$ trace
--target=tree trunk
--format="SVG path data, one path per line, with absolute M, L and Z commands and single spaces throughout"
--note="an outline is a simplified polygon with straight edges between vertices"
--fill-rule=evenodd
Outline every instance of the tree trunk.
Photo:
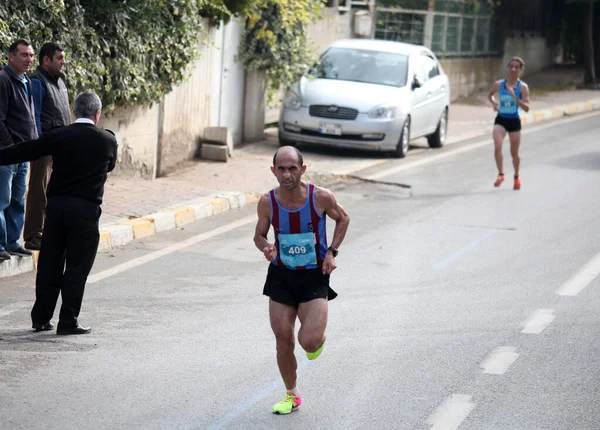
M 594 53 L 594 34 L 593 30 L 594 16 L 594 0 L 589 0 L 586 13 L 584 25 L 584 56 L 585 78 L 585 82 L 588 84 L 596 82 Z

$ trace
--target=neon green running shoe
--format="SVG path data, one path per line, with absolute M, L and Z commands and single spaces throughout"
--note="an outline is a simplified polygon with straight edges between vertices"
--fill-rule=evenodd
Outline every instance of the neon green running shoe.
M 273 414 L 288 414 L 292 412 L 297 411 L 300 407 L 302 400 L 301 396 L 293 394 L 288 392 L 283 400 L 277 403 L 273 407 Z
M 319 349 L 317 351 L 313 352 L 306 352 L 306 355 L 309 360 L 314 360 L 318 358 L 321 354 L 323 350 L 324 346 L 324 342 Z

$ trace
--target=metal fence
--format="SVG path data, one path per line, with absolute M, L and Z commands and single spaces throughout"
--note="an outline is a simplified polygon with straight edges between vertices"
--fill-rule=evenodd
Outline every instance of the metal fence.
M 442 11 L 408 10 L 404 9 L 377 7 L 375 13 L 374 39 L 399 41 L 427 46 L 440 57 L 462 57 L 495 56 L 502 53 L 502 37 L 500 25 L 500 21 L 487 13 L 483 14 L 471 14 Z

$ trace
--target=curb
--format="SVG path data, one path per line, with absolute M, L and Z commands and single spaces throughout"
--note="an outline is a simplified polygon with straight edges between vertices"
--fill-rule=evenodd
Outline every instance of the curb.
M 522 124 L 532 124 L 559 118 L 564 116 L 568 116 L 600 110 L 600 98 L 596 99 L 564 105 L 551 109 L 532 111 L 527 114 L 521 116 L 521 120 Z
M 127 219 L 108 224 L 100 225 L 100 240 L 97 252 L 105 252 L 117 247 L 125 245 L 134 240 L 151 236 L 157 233 L 181 227 L 224 212 L 241 208 L 256 201 L 260 198 L 259 194 L 236 192 L 221 192 L 186 202 L 176 206 L 168 207 L 161 211 L 141 217 Z M 34 251 L 34 257 L 14 257 L 10 260 L 0 264 L 0 278 L 8 277 L 30 272 L 36 270 L 39 251 Z

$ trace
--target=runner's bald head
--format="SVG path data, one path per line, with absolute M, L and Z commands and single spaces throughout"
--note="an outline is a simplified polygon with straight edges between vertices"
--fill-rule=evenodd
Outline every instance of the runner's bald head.
M 276 152 L 273 157 L 273 165 L 275 168 L 277 159 L 280 156 L 292 156 L 296 158 L 300 167 L 303 166 L 303 157 L 299 150 L 295 147 L 291 146 L 281 146 Z

